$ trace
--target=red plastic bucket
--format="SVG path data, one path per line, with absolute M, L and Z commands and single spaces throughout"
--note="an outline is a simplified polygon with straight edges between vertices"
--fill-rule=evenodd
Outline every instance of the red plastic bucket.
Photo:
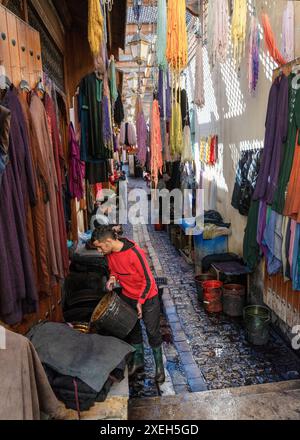
M 202 283 L 203 289 L 204 302 L 204 306 L 205 310 L 209 313 L 221 313 L 223 309 L 222 300 L 222 291 L 223 283 L 219 281 L 207 281 Z

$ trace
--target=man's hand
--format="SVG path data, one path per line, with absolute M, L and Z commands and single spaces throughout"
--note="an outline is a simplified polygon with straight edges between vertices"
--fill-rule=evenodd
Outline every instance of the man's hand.
M 110 278 L 106 284 L 106 287 L 107 291 L 112 292 L 116 284 L 116 278 L 114 277 L 110 277 Z
M 141 320 L 143 315 L 142 308 L 142 304 L 138 303 L 137 302 L 137 307 L 138 319 Z

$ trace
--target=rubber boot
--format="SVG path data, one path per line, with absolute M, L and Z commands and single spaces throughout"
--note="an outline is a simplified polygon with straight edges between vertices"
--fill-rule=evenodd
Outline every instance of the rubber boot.
M 155 379 L 156 383 L 161 384 L 163 384 L 165 381 L 165 373 L 163 360 L 162 347 L 160 346 L 161 347 L 153 348 L 153 353 L 155 361 L 156 367 L 156 372 Z
M 145 370 L 144 369 L 144 347 L 143 343 L 141 344 L 132 344 L 132 346 L 136 351 L 132 354 L 132 359 L 129 365 L 129 373 L 128 371 L 129 377 L 130 377 L 137 373 L 137 372 Z

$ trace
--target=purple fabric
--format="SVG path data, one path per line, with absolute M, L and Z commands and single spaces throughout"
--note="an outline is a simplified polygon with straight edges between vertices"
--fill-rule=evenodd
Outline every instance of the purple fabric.
M 167 80 L 166 97 L 166 118 L 169 120 L 171 120 L 172 116 L 172 112 L 171 97 L 171 90 L 169 76 L 169 71 L 167 71 Z
M 109 108 L 109 104 L 108 97 L 104 95 L 102 103 L 103 107 L 103 137 L 105 144 L 109 143 L 112 139 L 112 132 L 110 115 Z
M 70 154 L 69 171 L 69 184 L 71 196 L 73 198 L 77 198 L 78 201 L 84 197 L 84 185 L 83 183 L 85 175 L 85 163 L 80 160 L 80 148 L 77 142 L 74 129 L 72 122 L 69 127 L 69 150 Z
M 10 161 L 7 166 L 3 175 L 2 185 L 0 195 L 0 285 L 0 318 L 8 324 L 13 325 L 21 322 L 24 314 L 33 313 L 38 310 L 38 296 L 33 269 L 33 265 L 27 237 L 26 222 L 26 207 L 28 196 L 31 202 L 35 201 L 36 194 L 26 126 L 22 109 L 15 89 L 7 91 L 4 101 L 2 105 L 8 108 L 11 112 L 11 118 L 9 152 Z
M 279 174 L 283 153 L 283 145 L 287 138 L 288 122 L 288 78 L 284 75 L 279 76 L 281 77 L 276 78 L 270 90 L 266 122 L 266 129 L 263 155 L 255 191 L 254 190 L 253 200 L 262 200 L 268 203 L 272 203 L 277 186 Z
M 164 112 L 164 71 L 161 69 L 159 69 L 159 76 L 158 93 L 158 97 L 160 112 L 160 117 L 163 118 L 164 118 L 165 113 Z

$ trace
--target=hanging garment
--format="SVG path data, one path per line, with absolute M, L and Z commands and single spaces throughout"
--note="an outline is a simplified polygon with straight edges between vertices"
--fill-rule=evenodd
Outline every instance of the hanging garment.
M 25 314 L 36 312 L 38 307 L 38 296 L 32 260 L 27 236 L 26 221 L 26 210 L 27 196 L 33 206 L 36 201 L 36 191 L 26 126 L 21 106 L 14 88 L 7 91 L 4 99 L 1 104 L 11 112 L 10 137 L 8 152 L 10 160 L 2 177 L 2 184 L 0 194 L 0 274 L 0 319 L 11 326 L 21 322 Z
M 264 148 L 256 188 L 253 196 L 254 200 L 263 200 L 272 203 L 277 187 L 280 172 L 280 168 L 283 157 L 283 145 L 287 138 L 288 130 L 288 78 L 284 75 L 280 75 L 273 83 L 270 91 L 267 114 L 266 121 L 266 128 Z
M 137 116 L 136 124 L 137 142 L 138 150 L 137 154 L 137 158 L 141 166 L 144 167 L 146 162 L 147 150 L 148 132 L 147 125 L 145 119 L 143 110 L 141 110 Z
M 38 147 L 43 158 L 44 164 L 47 164 L 46 170 L 47 174 L 46 178 L 48 183 L 49 195 L 49 202 L 46 206 L 46 225 L 50 262 L 51 274 L 53 278 L 53 283 L 55 283 L 57 278 L 64 279 L 64 271 L 61 250 L 60 234 L 58 214 L 57 201 L 58 180 L 55 162 L 53 147 L 50 137 L 46 112 L 43 104 L 40 98 L 34 93 L 31 96 L 30 110 L 34 128 L 37 135 Z
M 118 96 L 114 106 L 114 122 L 119 126 L 120 126 L 124 119 L 124 110 L 123 106 L 122 99 L 120 92 L 118 90 Z
M 56 398 L 51 388 L 40 360 L 32 344 L 24 337 L 11 331 L 5 330 L 6 346 L 6 350 L 1 350 L 0 361 L 1 380 L 0 391 L 1 396 L 0 405 L 0 420 L 6 421 L 41 420 L 41 412 L 52 418 L 57 418 L 65 412 L 64 407 Z
M 63 201 L 63 195 L 64 191 L 63 187 L 65 182 L 65 163 L 64 154 L 60 138 L 57 122 L 56 111 L 54 103 L 50 96 L 46 93 L 44 97 L 44 103 L 48 121 L 48 127 L 54 155 L 55 165 L 57 178 L 56 199 L 58 223 L 59 228 L 60 250 L 62 258 L 64 276 L 66 276 L 68 272 L 69 262 L 67 244 L 66 222 Z
M 282 270 L 282 242 L 283 244 L 282 230 L 283 216 L 279 214 L 272 210 L 265 228 L 262 244 L 266 247 L 267 251 L 267 257 L 266 255 L 267 263 L 267 270 L 269 275 L 274 275 L 278 273 Z
M 292 86 L 292 82 L 295 75 L 293 73 L 288 77 L 289 85 L 289 104 L 288 127 L 288 131 L 287 140 L 283 147 L 283 155 L 278 182 L 278 187 L 275 193 L 272 208 L 279 213 L 282 214 L 284 209 L 287 188 L 291 173 L 295 151 L 297 131 L 300 126 L 300 89 L 294 89 Z
M 1 189 L 1 182 L 3 174 L 7 165 L 9 161 L 9 156 L 8 152 L 9 144 L 10 118 L 11 119 L 10 111 L 4 107 L 0 106 L 0 191 Z
M 267 258 L 268 250 L 267 246 L 265 245 L 264 244 L 264 236 L 266 227 L 267 219 L 267 206 L 266 202 L 261 201 L 259 204 L 258 222 L 257 235 L 256 239 L 259 246 L 261 250 L 261 254 L 263 254 L 265 258 Z
M 190 125 L 189 114 L 189 102 L 187 93 L 185 89 L 182 89 L 180 93 L 180 103 L 181 107 L 182 125 L 182 129 L 184 129 L 185 125 Z
M 84 187 L 85 165 L 80 159 L 80 148 L 77 142 L 74 127 L 72 123 L 70 123 L 69 130 L 69 185 L 71 196 L 79 201 L 84 197 Z
M 247 224 L 245 231 L 244 241 L 243 246 L 243 258 L 245 262 L 251 271 L 255 269 L 259 262 L 260 256 L 260 249 L 256 239 L 257 235 L 258 223 L 259 205 L 259 201 L 252 201 L 249 211 L 248 219 Z

